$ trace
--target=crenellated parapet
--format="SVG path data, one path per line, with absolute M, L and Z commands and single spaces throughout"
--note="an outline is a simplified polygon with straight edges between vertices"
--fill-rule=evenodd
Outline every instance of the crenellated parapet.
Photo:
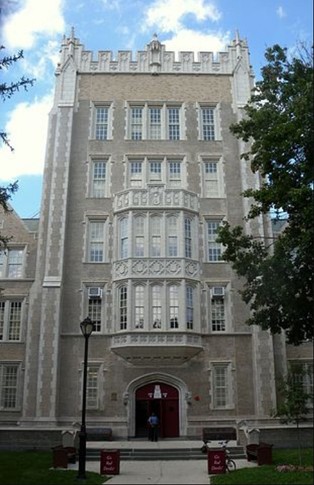
M 228 46 L 226 51 L 217 53 L 209 52 L 199 52 L 196 54 L 191 51 L 179 52 L 176 59 L 175 52 L 166 50 L 166 46 L 160 43 L 155 34 L 151 42 L 147 44 L 146 50 L 138 51 L 133 59 L 133 51 L 118 51 L 116 58 L 112 51 L 99 51 L 96 60 L 92 51 L 85 50 L 84 46 L 80 43 L 79 39 L 75 37 L 73 29 L 70 38 L 64 38 L 61 47 L 60 63 L 57 65 L 56 74 L 60 73 L 66 64 L 69 57 L 73 59 L 79 73 L 130 73 L 137 74 L 149 73 L 153 75 L 157 75 L 163 73 L 224 74 L 232 75 L 240 60 L 242 64 L 246 65 L 248 71 L 252 75 L 247 44 L 245 40 L 240 40 L 238 34 L 234 41 Z

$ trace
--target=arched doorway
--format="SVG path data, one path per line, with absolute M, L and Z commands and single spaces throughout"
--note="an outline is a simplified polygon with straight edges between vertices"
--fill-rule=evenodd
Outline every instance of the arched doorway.
M 179 436 L 179 393 L 176 388 L 162 382 L 152 382 L 137 389 L 135 395 L 135 433 L 136 437 L 147 437 L 147 419 L 153 411 L 158 416 L 160 424 L 159 433 L 161 438 L 174 438 Z

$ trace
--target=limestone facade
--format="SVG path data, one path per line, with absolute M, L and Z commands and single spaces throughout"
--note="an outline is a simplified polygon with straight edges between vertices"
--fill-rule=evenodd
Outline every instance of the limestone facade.
M 19 342 L 2 341 L 1 363 L 12 362 L 19 365 L 15 386 L 17 398 L 12 409 L 0 408 L 0 422 L 26 426 L 69 427 L 80 421 L 84 346 L 79 324 L 88 315 L 96 326 L 90 338 L 87 398 L 87 424 L 112 427 L 114 437 L 144 436 L 148 414 L 154 409 L 161 418 L 161 437 L 201 437 L 202 428 L 210 426 L 235 426 L 245 418 L 260 426 L 269 421 L 276 404 L 276 378 L 285 371 L 289 353 L 282 338 L 246 325 L 248 310 L 239 296 L 240 283 L 228 264 L 220 259 L 222 248 L 215 241 L 216 228 L 223 220 L 242 225 L 248 206 L 240 194 L 248 187 L 257 187 L 261 181 L 240 158 L 243 146 L 229 131 L 229 125 L 240 120 L 254 82 L 246 42 L 238 38 L 219 56 L 202 52 L 196 61 L 192 52 L 180 53 L 178 60 L 155 38 L 133 60 L 131 52 L 119 52 L 116 60 L 110 52 L 100 51 L 96 61 L 73 34 L 62 42 L 60 61 L 57 67 L 55 97 L 50 116 L 39 229 L 35 239 L 15 214 L 9 215 L 16 225 L 6 227 L 26 250 L 24 278 L 1 279 L 1 283 L 26 300 Z M 256 223 L 246 223 L 246 232 L 264 237 L 271 235 L 270 221 L 262 218 Z M 310 358 L 309 347 L 297 357 L 307 362 Z

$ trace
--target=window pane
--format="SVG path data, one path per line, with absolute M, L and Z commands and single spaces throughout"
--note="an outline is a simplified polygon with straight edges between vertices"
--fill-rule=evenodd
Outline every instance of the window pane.
M 152 308 L 153 324 L 153 328 L 157 329 L 161 328 L 161 310 L 162 312 L 161 303 L 161 287 L 157 285 L 156 285 L 152 287 Z
M 205 140 L 214 140 L 215 138 L 214 123 L 214 109 L 212 108 L 202 108 L 201 112 L 202 116 L 202 129 L 203 133 L 202 133 L 204 141 Z
M 168 136 L 170 140 L 179 140 L 180 138 L 180 112 L 179 108 L 168 108 L 167 112 L 168 114 Z
M 143 109 L 140 107 L 133 107 L 135 108 L 131 108 L 131 139 L 134 140 L 141 140 L 142 138 L 142 113 Z
M 106 107 L 99 107 L 97 108 L 96 109 L 96 117 L 95 132 L 95 136 L 97 140 L 106 140 L 108 137 L 108 115 L 109 109 Z
M 212 331 L 225 331 L 225 303 L 223 298 L 215 298 L 211 300 L 211 315 L 212 327 Z
M 159 161 L 150 161 L 149 164 L 150 176 L 150 180 L 161 180 L 161 162 Z
M 20 339 L 21 317 L 21 313 L 22 303 L 20 302 L 10 302 L 9 328 L 8 337 L 9 340 L 18 340 Z
M 93 408 L 97 407 L 98 403 L 98 367 L 89 366 L 87 370 L 87 377 L 86 398 L 86 402 L 87 408 Z
M 193 288 L 191 287 L 187 287 L 186 290 L 186 313 L 187 325 L 187 329 L 193 329 Z
M 227 366 L 215 366 L 214 373 L 214 403 L 215 407 L 225 407 L 227 404 Z
M 8 277 L 11 278 L 20 278 L 22 275 L 23 252 L 23 250 L 17 250 L 9 249 L 8 254 Z
M 176 286 L 170 286 L 169 289 L 169 306 L 170 324 L 170 328 L 173 329 L 178 328 L 179 325 L 178 322 L 179 307 L 178 302 L 178 287 Z
M 119 304 L 120 308 L 120 329 L 124 331 L 127 327 L 127 289 L 126 287 L 122 287 L 121 289 L 120 287 L 120 300 Z
M 96 332 L 100 332 L 101 330 L 101 319 L 102 299 L 100 298 L 90 298 L 88 301 L 88 317 L 92 320 L 93 324 L 93 331 Z
M 192 256 L 192 247 L 191 228 L 191 220 L 187 218 L 185 218 L 185 257 L 191 258 Z
M 95 197 L 99 198 L 101 197 L 105 197 L 105 193 L 106 171 L 106 162 L 104 161 L 95 161 L 97 162 L 93 162 L 93 177 L 92 196 Z
M 121 258 L 127 258 L 128 256 L 128 220 L 125 218 L 120 221 L 120 254 Z
M 5 409 L 12 409 L 16 408 L 17 404 L 17 384 L 18 366 L 4 365 L 2 368 L 1 396 L 1 407 Z
M 135 327 L 140 329 L 144 328 L 144 287 L 138 285 L 135 289 Z
M 160 139 L 161 137 L 161 108 L 149 108 L 149 138 L 152 139 Z
M 89 247 L 90 245 L 89 260 L 91 262 L 104 262 L 104 234 L 105 222 L 90 222 L 90 238 Z
M 3 340 L 4 338 L 4 327 L 5 309 L 5 302 L 3 301 L 1 302 L 0 303 L 0 340 Z

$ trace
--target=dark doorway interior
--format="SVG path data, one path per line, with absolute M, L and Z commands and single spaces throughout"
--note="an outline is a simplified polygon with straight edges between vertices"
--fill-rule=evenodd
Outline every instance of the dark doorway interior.
M 146 385 L 140 388 L 136 392 L 136 437 L 148 437 L 148 431 L 147 420 L 153 411 L 158 416 L 160 424 L 159 429 L 159 434 L 160 438 L 172 438 L 179 437 L 179 392 L 173 387 L 159 382 Z

